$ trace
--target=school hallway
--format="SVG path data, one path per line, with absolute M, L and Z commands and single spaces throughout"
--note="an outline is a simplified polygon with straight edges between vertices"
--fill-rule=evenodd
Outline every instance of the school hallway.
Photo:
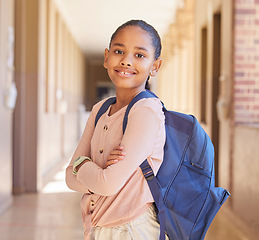
M 115 88 L 103 65 L 105 48 L 109 48 L 110 36 L 119 25 L 131 19 L 143 19 L 155 27 L 162 38 L 162 64 L 157 77 L 151 77 L 151 90 L 155 92 L 169 110 L 194 115 L 212 140 L 215 150 L 215 173 L 216 185 L 228 190 L 232 194 L 220 210 L 208 231 L 206 240 L 258 240 L 259 229 L 259 84 L 259 0 L 155 0 L 143 1 L 133 0 L 122 5 L 114 0 L 105 1 L 79 0 L 0 0 L 0 240 L 83 240 L 83 229 L 81 219 L 80 204 L 81 194 L 70 191 L 65 185 L 64 176 L 65 166 L 71 158 L 80 138 L 93 105 L 102 99 L 115 95 Z
M 11 207 L 0 216 L 0 232 L 1 240 L 83 240 L 83 231 L 80 212 L 80 202 L 81 194 L 70 191 L 66 186 L 64 179 L 65 173 L 65 165 L 62 165 L 53 175 L 46 184 L 40 193 L 36 194 L 26 194 L 14 197 L 14 201 Z M 227 217 L 225 213 L 225 208 L 223 207 L 216 216 L 206 236 L 205 240 L 253 240 L 240 231 L 236 226 L 232 224 L 230 218 Z

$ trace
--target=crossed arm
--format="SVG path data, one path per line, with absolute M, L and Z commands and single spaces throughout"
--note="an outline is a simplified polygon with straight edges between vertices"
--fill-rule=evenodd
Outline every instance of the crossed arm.
M 80 168 L 77 175 L 72 175 L 72 168 L 73 160 L 79 156 L 77 155 L 90 156 L 90 142 L 93 131 L 93 127 L 94 115 L 90 116 L 83 135 L 79 144 L 87 144 L 89 147 L 85 148 L 85 152 L 80 152 L 76 151 L 66 171 L 66 180 L 68 187 L 73 190 L 85 193 L 90 191 L 100 195 L 107 196 L 115 194 L 120 190 L 142 162 L 144 160 L 151 155 L 157 134 L 161 125 L 161 120 L 154 114 L 154 110 L 148 107 L 144 107 L 140 109 L 136 109 L 130 113 L 128 124 L 124 135 L 121 144 L 124 148 L 123 149 L 116 147 L 110 154 L 107 160 L 106 168 L 103 169 L 93 162 L 85 162 Z

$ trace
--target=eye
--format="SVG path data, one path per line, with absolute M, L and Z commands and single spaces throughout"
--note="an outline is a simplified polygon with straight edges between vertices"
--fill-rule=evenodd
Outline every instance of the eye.
M 142 54 L 136 54 L 136 57 L 139 58 L 143 58 L 146 57 Z
M 113 51 L 117 54 L 123 54 L 123 51 L 119 50 L 118 50 Z

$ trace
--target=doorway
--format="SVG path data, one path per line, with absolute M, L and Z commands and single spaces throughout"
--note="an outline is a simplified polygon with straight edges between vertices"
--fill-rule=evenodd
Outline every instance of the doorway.
M 221 55 L 221 13 L 217 13 L 213 15 L 213 67 L 212 74 L 213 78 L 212 85 L 212 107 L 211 105 L 212 113 L 212 141 L 214 145 L 215 151 L 215 159 L 214 157 L 215 165 L 215 185 L 218 186 L 219 157 L 219 121 L 218 119 L 216 106 L 217 104 L 219 93 L 219 79 L 221 70 L 220 67 L 221 61 L 220 63 Z

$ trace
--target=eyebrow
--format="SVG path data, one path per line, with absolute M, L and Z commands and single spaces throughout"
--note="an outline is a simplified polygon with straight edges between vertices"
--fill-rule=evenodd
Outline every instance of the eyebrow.
M 125 47 L 125 45 L 120 43 L 115 43 L 111 45 L 117 46 L 124 47 Z M 139 50 L 143 50 L 147 52 L 149 52 L 146 48 L 142 47 L 134 47 Z

